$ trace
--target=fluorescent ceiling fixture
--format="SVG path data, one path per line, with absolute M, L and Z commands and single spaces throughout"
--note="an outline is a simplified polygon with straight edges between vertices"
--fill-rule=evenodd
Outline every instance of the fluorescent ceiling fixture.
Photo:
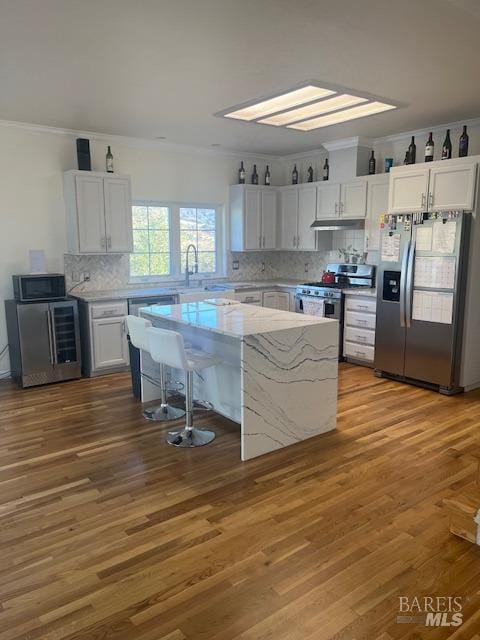
M 397 107 L 393 105 L 375 101 L 348 109 L 301 122 L 300 123 L 288 125 L 287 128 L 299 130 L 303 131 L 307 131 L 340 123 L 394 109 Z
M 275 115 L 259 120 L 260 123 L 277 126 L 281 126 L 311 117 L 357 105 L 361 103 L 368 102 L 366 98 L 346 94 L 342 94 L 328 99 L 283 113 Z
M 335 93 L 335 91 L 314 86 L 309 85 L 302 88 L 287 92 L 279 96 L 253 104 L 248 106 L 223 115 L 226 117 L 249 121 L 280 111 L 287 109 L 326 97 Z

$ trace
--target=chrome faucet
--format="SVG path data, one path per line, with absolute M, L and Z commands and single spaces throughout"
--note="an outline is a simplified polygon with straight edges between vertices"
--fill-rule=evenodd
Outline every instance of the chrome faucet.
M 188 244 L 186 251 L 186 255 L 185 278 L 185 286 L 188 287 L 190 286 L 190 275 L 198 274 L 198 254 L 196 246 L 193 244 Z M 190 272 L 189 265 L 189 250 L 192 248 L 194 252 L 194 270 Z

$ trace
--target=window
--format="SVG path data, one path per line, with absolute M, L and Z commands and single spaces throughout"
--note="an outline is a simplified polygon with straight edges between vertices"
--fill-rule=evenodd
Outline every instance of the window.
M 215 206 L 154 203 L 137 203 L 132 208 L 134 250 L 130 257 L 130 275 L 132 280 L 137 281 L 158 280 L 166 277 L 179 278 L 185 273 L 186 255 L 187 247 L 192 243 L 198 250 L 198 270 L 200 275 L 208 277 L 221 274 L 223 264 L 220 208 Z M 193 264 L 193 250 L 189 254 L 190 264 Z
M 150 206 L 132 206 L 133 228 L 133 241 L 134 251 L 130 259 L 130 276 L 162 276 L 169 275 L 171 271 L 170 260 L 170 211 L 168 207 Z

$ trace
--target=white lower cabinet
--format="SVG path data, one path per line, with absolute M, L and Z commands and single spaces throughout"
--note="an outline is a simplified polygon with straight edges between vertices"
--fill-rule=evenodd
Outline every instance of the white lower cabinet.
M 290 296 L 288 292 L 276 291 L 264 291 L 263 294 L 263 306 L 268 308 L 272 308 L 286 311 L 290 311 Z
M 88 309 L 85 320 L 88 325 L 87 330 L 82 332 L 82 339 L 89 339 L 88 355 L 86 371 L 86 375 L 95 375 L 119 370 L 123 370 L 129 366 L 129 354 L 127 336 L 126 316 L 127 316 L 127 301 L 115 301 L 111 302 L 88 303 Z
M 376 316 L 376 298 L 373 296 L 349 295 L 347 293 L 345 301 L 344 332 L 344 357 L 348 360 L 368 366 L 373 366 L 374 355 Z

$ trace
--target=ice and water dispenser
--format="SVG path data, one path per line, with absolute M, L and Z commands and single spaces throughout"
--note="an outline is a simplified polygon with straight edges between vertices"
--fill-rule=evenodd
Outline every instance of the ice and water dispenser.
M 383 274 L 383 301 L 400 302 L 400 285 L 401 271 L 389 271 L 385 270 Z

